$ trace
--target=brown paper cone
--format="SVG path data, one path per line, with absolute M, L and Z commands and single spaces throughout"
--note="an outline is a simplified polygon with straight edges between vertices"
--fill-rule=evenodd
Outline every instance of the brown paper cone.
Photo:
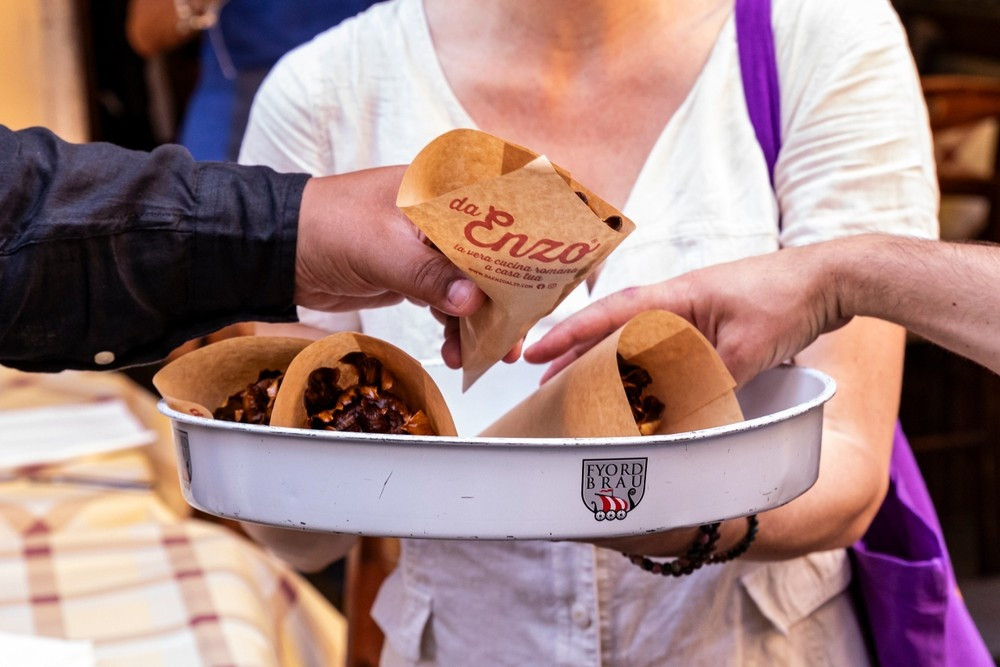
M 649 371 L 653 381 L 646 391 L 663 401 L 665 408 L 657 434 L 679 433 L 743 421 L 743 417 L 734 392 L 735 382 L 709 342 L 683 318 L 664 311 L 648 311 L 637 316 L 566 368 L 484 431 L 482 436 L 519 437 L 615 437 L 639 435 L 619 374 L 617 354 Z
M 261 370 L 285 370 L 297 354 L 310 344 L 311 340 L 295 338 L 244 336 L 220 341 L 183 355 L 160 370 L 153 378 L 153 383 L 170 407 L 177 411 L 212 418 L 214 409 L 222 405 L 228 397 L 242 390 L 257 379 Z
M 490 298 L 483 308 L 460 322 L 464 390 L 510 350 L 539 319 L 548 314 L 634 230 L 634 224 L 617 210 L 572 179 L 567 172 L 532 151 L 475 130 L 454 130 L 438 137 L 419 153 L 405 173 L 396 204 L 448 258 L 466 273 Z M 622 225 L 616 230 L 603 221 L 610 216 L 620 216 Z M 585 203 L 576 192 L 584 192 L 589 202 Z
M 413 409 L 424 410 L 434 431 L 440 436 L 456 436 L 457 432 L 449 409 L 436 384 L 417 361 L 398 348 L 378 339 L 352 332 L 340 332 L 314 342 L 300 352 L 289 365 L 277 395 L 272 412 L 270 425 L 297 428 L 306 427 L 307 417 L 303 398 L 310 372 L 320 367 L 339 368 L 345 384 L 355 384 L 358 378 L 355 367 L 338 361 L 346 354 L 359 351 L 378 359 L 395 380 L 392 391 Z

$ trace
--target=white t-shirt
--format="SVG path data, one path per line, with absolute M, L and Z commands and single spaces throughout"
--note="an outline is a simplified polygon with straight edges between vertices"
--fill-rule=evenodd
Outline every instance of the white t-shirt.
M 668 122 L 643 167 L 623 210 L 638 227 L 609 258 L 590 294 L 583 285 L 530 334 L 534 339 L 550 324 L 596 299 L 628 286 L 653 283 L 705 265 L 867 231 L 931 237 L 936 236 L 937 192 L 930 135 L 920 87 L 901 27 L 887 0 L 772 0 L 781 95 L 783 141 L 773 188 L 745 106 L 732 16 L 728 20 L 690 94 Z M 405 540 L 401 565 L 384 586 L 373 613 L 388 636 L 386 662 L 392 664 L 630 664 L 862 664 L 866 660 L 845 589 L 851 575 L 845 553 L 839 549 L 779 563 L 732 562 L 677 579 L 655 577 L 634 567 L 617 553 L 580 544 L 536 542 L 453 542 Z M 477 127 L 449 87 L 435 53 L 420 0 L 397 0 L 378 5 L 287 55 L 266 80 L 253 107 L 240 162 L 321 175 L 408 162 L 433 138 L 453 128 Z M 299 311 L 303 321 L 329 329 L 356 328 L 396 344 L 421 360 L 439 359 L 441 327 L 424 309 L 405 304 L 343 316 Z

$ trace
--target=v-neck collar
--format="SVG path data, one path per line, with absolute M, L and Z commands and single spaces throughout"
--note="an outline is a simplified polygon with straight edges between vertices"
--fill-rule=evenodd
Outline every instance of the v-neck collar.
M 645 180 L 652 177 L 649 172 L 653 171 L 652 165 L 658 162 L 660 152 L 668 150 L 680 117 L 686 116 L 697 102 L 698 94 L 707 71 L 714 66 L 714 61 L 720 57 L 720 45 L 733 30 L 734 13 L 732 6 L 717 35 L 711 49 L 694 82 L 679 106 L 667 120 L 646 156 L 628 193 L 621 212 L 632 218 L 630 212 L 636 204 L 633 200 L 644 190 L 640 187 Z M 483 131 L 458 97 L 446 76 L 432 38 L 423 0 L 400 0 L 411 6 L 407 9 L 415 13 L 413 23 L 418 47 L 417 51 L 423 59 L 423 66 L 437 88 L 444 96 L 444 102 L 451 113 L 456 126 Z

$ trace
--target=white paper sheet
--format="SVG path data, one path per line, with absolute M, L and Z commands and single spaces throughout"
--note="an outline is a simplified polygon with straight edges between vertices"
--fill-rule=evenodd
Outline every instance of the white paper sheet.
M 79 640 L 74 641 L 34 636 L 0 633 L 0 658 L 2 664 L 20 667 L 93 667 L 97 664 L 92 642 Z
M 122 400 L 109 400 L 100 402 L 18 410 L 0 411 L 0 468 L 12 468 L 60 461 L 149 444 L 155 440 L 155 433 L 145 428 Z

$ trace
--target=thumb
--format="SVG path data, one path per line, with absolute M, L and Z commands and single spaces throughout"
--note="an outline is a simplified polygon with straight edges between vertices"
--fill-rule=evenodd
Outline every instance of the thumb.
M 432 308 L 447 314 L 460 317 L 470 315 L 479 309 L 487 298 L 480 288 L 440 252 L 420 242 L 406 243 L 406 249 L 398 248 L 394 250 L 394 263 L 400 270 L 397 276 L 397 285 L 385 284 L 389 288 L 404 296 L 426 304 Z

